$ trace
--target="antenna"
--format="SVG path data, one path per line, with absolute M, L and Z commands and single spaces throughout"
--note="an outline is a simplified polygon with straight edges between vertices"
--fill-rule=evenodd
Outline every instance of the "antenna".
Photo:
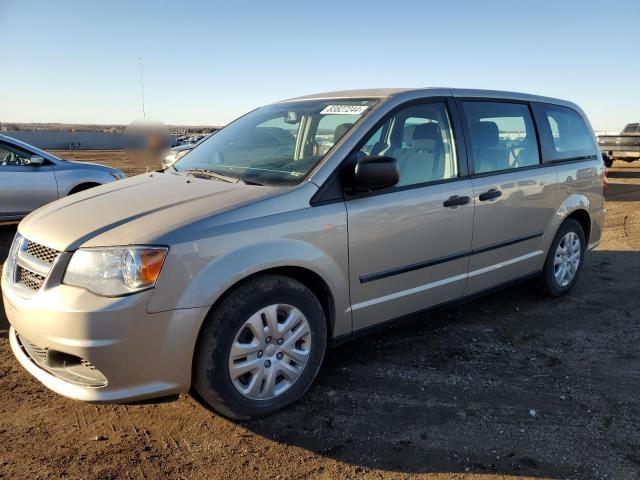
M 139 57 L 140 80 L 141 84 L 141 100 L 142 104 L 143 118 L 146 118 L 145 108 L 144 97 L 144 87 L 143 80 L 142 61 L 142 57 Z

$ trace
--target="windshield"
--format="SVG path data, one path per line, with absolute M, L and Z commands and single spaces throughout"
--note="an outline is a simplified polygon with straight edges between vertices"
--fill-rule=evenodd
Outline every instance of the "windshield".
M 299 183 L 318 163 L 335 143 L 376 103 L 372 100 L 310 100 L 308 101 L 288 102 L 266 106 L 253 111 L 233 122 L 198 145 L 173 166 L 178 171 L 205 170 L 252 183 L 275 185 L 290 185 Z

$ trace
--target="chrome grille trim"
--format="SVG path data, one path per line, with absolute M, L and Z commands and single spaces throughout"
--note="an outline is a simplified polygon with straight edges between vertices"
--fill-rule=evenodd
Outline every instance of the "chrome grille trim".
M 46 277 L 51 269 L 51 264 L 45 262 L 27 253 L 24 250 L 20 249 L 17 254 L 16 263 L 22 267 L 41 276 Z
M 31 241 L 25 238 L 21 238 L 16 251 L 12 253 L 14 264 L 13 272 L 10 272 L 12 282 L 15 288 L 26 297 L 30 297 L 42 288 L 56 261 L 62 253 L 56 250 Z

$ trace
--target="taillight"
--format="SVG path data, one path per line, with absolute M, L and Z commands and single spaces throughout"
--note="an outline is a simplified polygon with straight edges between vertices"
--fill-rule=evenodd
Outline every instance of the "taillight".
M 608 169 L 605 165 L 604 169 L 603 188 L 603 196 L 607 194 L 606 193 L 608 186 Z

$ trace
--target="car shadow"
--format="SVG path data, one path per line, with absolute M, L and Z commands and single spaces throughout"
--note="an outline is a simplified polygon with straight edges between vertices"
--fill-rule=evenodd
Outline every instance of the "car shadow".
M 368 470 L 373 469 L 407 473 L 464 472 L 529 475 L 535 477 L 590 478 L 608 465 L 640 465 L 640 451 L 615 439 L 638 437 L 634 427 L 640 384 L 631 381 L 640 365 L 636 346 L 640 336 L 640 320 L 630 308 L 640 286 L 640 276 L 628 277 L 640 264 L 640 252 L 590 252 L 580 281 L 569 295 L 558 299 L 544 298 L 531 281 L 448 310 L 419 315 L 402 326 L 329 350 L 316 383 L 300 402 L 269 417 L 243 423 L 246 428 L 265 437 Z

